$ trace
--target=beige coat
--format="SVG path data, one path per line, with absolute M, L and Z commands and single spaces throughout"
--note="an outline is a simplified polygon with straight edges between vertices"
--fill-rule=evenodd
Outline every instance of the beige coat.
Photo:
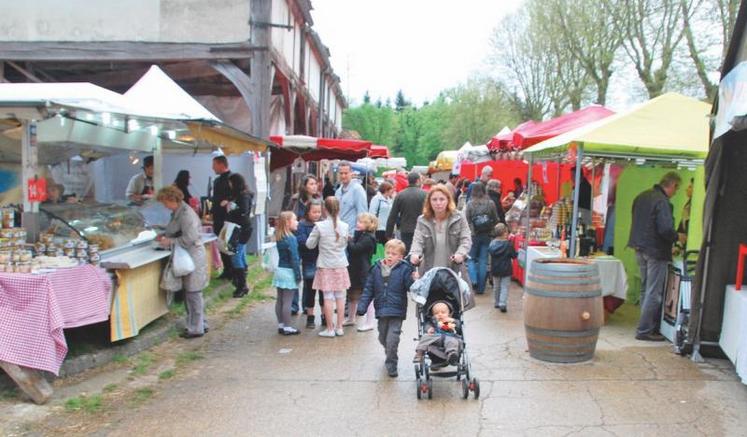
M 418 218 L 415 230 L 410 254 L 422 257 L 418 270 L 421 275 L 434 267 L 448 267 L 457 272 L 462 272 L 462 276 L 466 278 L 466 260 L 472 245 L 471 234 L 469 226 L 462 212 L 458 211 L 454 211 L 447 220 L 448 248 L 450 253 L 463 255 L 465 262 L 460 265 L 453 263 L 447 266 L 434 266 L 435 246 L 435 223 L 434 219 L 427 219 L 422 215 Z
M 183 289 L 188 292 L 195 292 L 203 290 L 208 285 L 208 270 L 206 254 L 204 246 L 201 241 L 200 230 L 200 220 L 197 214 L 183 201 L 173 214 L 171 220 L 168 224 L 165 230 L 165 236 L 174 240 L 174 243 L 180 245 L 187 250 L 192 258 L 195 265 L 195 270 L 188 275 L 183 277 Z

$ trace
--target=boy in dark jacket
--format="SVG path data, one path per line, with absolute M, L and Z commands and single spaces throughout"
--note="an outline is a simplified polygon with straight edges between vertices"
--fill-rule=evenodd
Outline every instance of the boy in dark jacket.
M 302 296 L 302 300 L 303 308 L 307 315 L 306 329 L 315 329 L 315 297 L 317 293 L 313 288 L 313 281 L 316 271 L 316 265 L 319 252 L 318 248 L 310 249 L 306 246 L 306 241 L 315 225 L 322 217 L 322 202 L 318 199 L 311 199 L 306 209 L 306 215 L 299 223 L 298 229 L 295 233 L 299 247 L 299 252 L 302 264 L 303 289 Z M 323 294 L 319 290 L 319 307 L 323 308 Z M 325 326 L 324 316 L 322 315 L 321 325 Z
M 512 272 L 512 261 L 517 255 L 512 243 L 506 239 L 507 231 L 506 224 L 500 223 L 495 226 L 496 238 L 490 243 L 488 251 L 491 257 L 491 274 L 493 277 L 493 285 L 495 297 L 495 303 L 494 307 L 500 309 L 504 314 L 507 310 L 507 301 Z
M 347 294 L 350 311 L 350 317 L 344 321 L 343 326 L 351 326 L 356 324 L 356 318 L 354 312 L 357 308 L 367 276 L 371 267 L 371 258 L 376 249 L 376 241 L 375 232 L 378 225 L 378 219 L 372 214 L 365 212 L 358 215 L 356 223 L 356 228 L 352 239 L 348 241 L 347 249 L 348 261 L 348 273 L 350 278 L 351 284 Z M 365 325 L 359 331 L 367 331 L 373 328 Z M 371 320 L 366 323 L 372 324 L 373 317 L 371 315 Z
M 385 349 L 386 356 L 385 367 L 390 377 L 398 377 L 397 369 L 398 357 L 397 353 L 403 321 L 406 317 L 407 309 L 407 292 L 412 284 L 413 269 L 412 265 L 403 260 L 405 253 L 405 245 L 401 240 L 391 239 L 385 245 L 385 258 L 374 265 L 368 275 L 361 299 L 358 304 L 357 310 L 358 316 L 366 313 L 369 303 L 373 300 L 376 316 L 378 323 L 379 341 Z

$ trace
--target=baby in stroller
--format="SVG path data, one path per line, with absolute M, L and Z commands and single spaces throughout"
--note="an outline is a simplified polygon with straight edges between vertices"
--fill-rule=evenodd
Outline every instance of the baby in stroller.
M 447 364 L 452 365 L 457 365 L 459 361 L 459 354 L 463 347 L 460 322 L 452 317 L 452 310 L 448 303 L 443 301 L 440 301 L 433 304 L 431 308 L 432 318 L 424 324 L 424 329 L 426 334 L 421 337 L 416 348 L 416 352 L 413 362 L 418 363 L 423 359 L 426 352 L 432 357 L 436 357 L 442 360 L 435 362 L 431 366 L 434 370 Z

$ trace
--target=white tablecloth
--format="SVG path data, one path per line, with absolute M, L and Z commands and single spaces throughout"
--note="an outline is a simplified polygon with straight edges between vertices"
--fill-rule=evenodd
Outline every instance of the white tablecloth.
M 722 349 L 735 366 L 737 373 L 744 384 L 747 384 L 747 288 L 743 285 L 742 290 L 737 291 L 734 285 L 727 285 L 725 296 L 723 321 L 719 344 Z
M 627 276 L 623 264 L 619 259 L 609 256 L 595 258 L 589 258 L 598 265 L 599 269 L 603 296 L 613 296 L 625 300 L 627 289 Z M 532 263 L 535 259 L 546 258 L 555 258 L 560 257 L 561 253 L 559 249 L 542 246 L 531 246 L 527 248 L 527 256 L 526 265 L 531 267 Z

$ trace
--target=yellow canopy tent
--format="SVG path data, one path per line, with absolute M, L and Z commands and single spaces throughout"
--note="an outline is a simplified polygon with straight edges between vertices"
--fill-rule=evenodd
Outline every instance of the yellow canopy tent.
M 688 246 L 692 247 L 691 242 L 700 242 L 702 230 L 701 222 L 704 193 L 704 173 L 702 164 L 709 150 L 709 117 L 712 105 L 675 93 L 667 93 L 628 110 L 618 113 L 539 143 L 524 150 L 524 155 L 529 161 L 551 159 L 572 159 L 577 163 L 576 186 L 580 181 L 580 171 L 585 158 L 596 157 L 615 159 L 642 159 L 680 165 L 684 168 L 695 168 L 695 172 L 682 170 L 694 178 Z M 633 182 L 648 183 L 648 178 L 640 181 L 640 175 L 634 181 L 629 178 L 624 188 L 629 201 L 624 206 L 619 203 L 624 197 L 619 191 L 623 184 L 618 184 L 616 229 L 625 227 L 631 200 L 640 188 Z M 619 248 L 626 270 L 634 271 L 634 262 L 628 253 L 622 253 L 628 236 L 620 234 L 616 239 L 615 249 Z M 574 202 L 571 248 L 571 253 L 575 252 L 575 232 L 578 213 L 578 190 Z M 676 213 L 680 203 L 684 203 L 684 192 L 674 200 Z M 639 173 L 645 169 L 637 169 Z
M 446 150 L 441 152 L 437 156 L 436 163 L 435 167 L 437 171 L 451 171 L 457 159 L 459 151 L 457 150 Z
M 584 155 L 601 156 L 639 157 L 686 159 L 704 159 L 708 153 L 709 135 L 708 124 L 711 105 L 689 97 L 674 93 L 667 93 L 626 111 L 621 112 L 539 143 L 527 149 L 522 153 L 536 159 L 563 153 L 573 144 L 582 144 Z

